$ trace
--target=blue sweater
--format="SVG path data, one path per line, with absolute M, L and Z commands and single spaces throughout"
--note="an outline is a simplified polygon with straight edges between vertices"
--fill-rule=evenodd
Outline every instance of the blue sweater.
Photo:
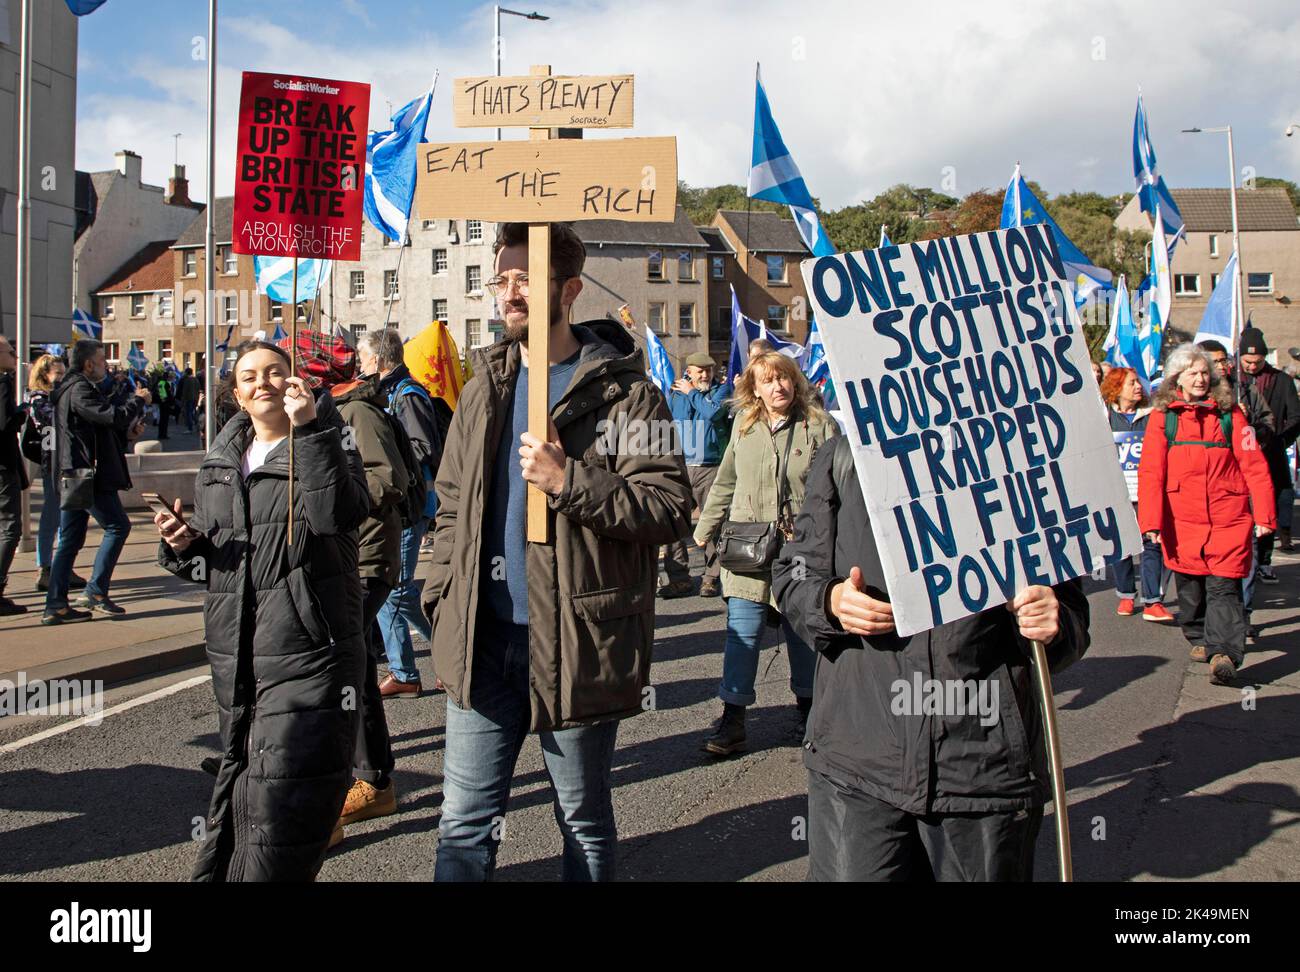
M 687 395 L 670 389 L 667 395 L 669 409 L 682 441 L 686 464 L 690 466 L 716 466 L 720 464 L 728 441 L 731 421 L 724 403 L 734 392 L 730 383 L 717 384 L 706 393 L 694 390 Z

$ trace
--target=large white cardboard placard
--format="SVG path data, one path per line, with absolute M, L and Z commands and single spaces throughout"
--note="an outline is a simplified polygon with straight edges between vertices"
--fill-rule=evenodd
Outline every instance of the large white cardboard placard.
M 1052 585 L 1094 572 L 1141 549 L 1137 526 L 1059 252 L 1050 230 L 1029 226 L 805 260 L 801 265 L 847 430 L 900 635 L 911 635 L 1005 603 L 1029 585 Z

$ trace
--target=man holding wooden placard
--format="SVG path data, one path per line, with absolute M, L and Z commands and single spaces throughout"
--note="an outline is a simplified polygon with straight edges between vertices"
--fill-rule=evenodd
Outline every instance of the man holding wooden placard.
M 618 720 L 654 707 L 648 682 L 653 640 L 658 547 L 687 536 L 692 502 L 690 483 L 665 399 L 647 376 L 644 357 L 623 325 L 605 320 L 569 325 L 570 306 L 581 291 L 586 248 L 566 221 L 587 215 L 637 220 L 672 220 L 675 214 L 676 160 L 673 139 L 549 143 L 549 128 L 534 128 L 531 142 L 427 145 L 416 200 L 422 217 L 502 219 L 489 287 L 505 325 L 505 341 L 474 353 L 473 374 L 455 410 L 436 483 L 438 510 L 422 605 L 431 622 L 435 671 L 448 692 L 443 799 L 435 880 L 487 881 L 493 874 L 515 763 L 528 731 L 539 732 L 564 841 L 563 878 L 580 882 L 614 878 L 616 838 L 610 779 Z M 545 89 L 553 102 L 587 93 L 587 111 L 612 109 L 616 88 L 597 79 L 570 79 L 568 96 L 543 67 L 528 79 L 496 79 L 475 88 L 478 106 L 461 115 L 459 94 L 477 80 L 458 82 L 458 124 L 551 124 L 555 115 L 510 117 L 507 109 L 534 110 Z M 628 113 L 602 119 L 610 125 L 630 124 L 630 78 L 616 89 Z

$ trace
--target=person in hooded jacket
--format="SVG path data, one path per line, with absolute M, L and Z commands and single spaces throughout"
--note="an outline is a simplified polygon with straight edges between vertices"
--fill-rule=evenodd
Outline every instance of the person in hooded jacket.
M 622 324 L 600 321 L 573 326 L 566 319 L 581 289 L 586 248 L 570 225 L 550 223 L 550 279 L 529 280 L 529 225 L 504 222 L 494 243 L 495 269 L 488 285 L 505 323 L 505 340 L 474 353 L 473 375 L 458 400 L 436 481 L 438 509 L 421 603 L 431 622 L 434 669 L 448 695 L 443 789 L 435 881 L 485 881 L 492 877 L 515 764 L 528 731 L 538 732 L 563 841 L 562 878 L 573 881 L 606 881 L 615 878 L 616 835 L 611 779 L 618 720 L 645 711 L 653 640 L 658 548 L 688 534 L 692 500 L 690 482 L 664 396 L 647 377 L 645 359 Z M 551 432 L 545 442 L 528 431 L 529 368 L 546 368 Z M 549 362 L 529 357 L 529 298 L 549 288 Z M 550 543 L 526 541 L 528 485 L 544 493 Z
M 370 513 L 371 501 L 359 455 L 345 450 L 344 426 L 328 392 L 315 399 L 303 378 L 293 377 L 287 352 L 263 341 L 247 341 L 236 348 L 232 377 L 239 414 L 225 425 L 201 464 L 196 480 L 194 510 L 187 520 L 177 499 L 173 513 L 157 513 L 160 565 L 176 575 L 206 585 L 205 633 L 219 720 L 222 754 L 193 876 L 197 881 L 304 881 L 314 879 L 331 839 L 342 837 L 338 820 L 352 780 L 353 756 L 366 650 L 356 532 Z M 289 536 L 290 432 L 294 449 L 292 543 Z
M 1154 410 L 1148 421 L 1139 468 L 1138 523 L 1145 540 L 1161 543 L 1166 565 L 1177 574 L 1180 625 L 1191 646 L 1191 658 L 1211 664 L 1211 681 L 1230 685 L 1244 659 L 1246 628 L 1241 581 L 1252 568 L 1253 541 L 1276 528 L 1275 498 L 1267 460 L 1240 406 L 1234 404 L 1231 389 L 1216 375 L 1210 356 L 1194 345 L 1181 345 L 1171 353 L 1165 365 L 1165 378 L 1153 401 Z
M 1140 449 L 1131 449 L 1134 443 L 1140 444 L 1151 412 L 1143 386 L 1135 370 L 1123 366 L 1112 369 L 1102 381 L 1100 388 L 1102 400 L 1106 404 L 1111 429 L 1115 436 L 1131 502 L 1136 510 L 1137 496 L 1137 461 L 1131 454 L 1136 451 L 1140 459 Z M 1163 604 L 1161 551 L 1158 544 L 1146 540 L 1140 557 L 1141 607 L 1144 620 L 1171 625 L 1175 620 Z M 1114 563 L 1115 587 L 1119 600 L 1117 613 L 1123 617 L 1137 614 L 1138 591 L 1131 559 L 1125 558 Z

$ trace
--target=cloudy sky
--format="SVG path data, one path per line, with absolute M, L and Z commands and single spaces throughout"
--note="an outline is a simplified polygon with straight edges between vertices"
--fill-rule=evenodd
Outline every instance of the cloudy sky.
M 695 186 L 745 181 L 750 158 L 755 62 L 760 62 L 775 116 L 811 189 L 829 209 L 860 201 L 897 182 L 930 185 L 960 195 L 980 187 L 1004 187 L 1016 160 L 1052 194 L 1072 190 L 1131 192 L 1131 132 L 1137 90 L 1143 90 L 1162 173 L 1175 188 L 1226 184 L 1226 151 L 1222 136 L 1180 134 L 1181 128 L 1233 124 L 1238 167 L 1300 181 L 1300 136 L 1283 138 L 1285 126 L 1300 119 L 1300 14 L 1294 0 L 1258 0 L 1230 5 L 1218 0 L 1059 0 L 1015 3 L 1008 0 L 690 0 L 515 0 L 520 9 L 550 14 L 548 23 L 503 17 L 503 74 L 526 74 L 532 63 L 551 63 L 557 73 L 634 73 L 636 88 L 636 135 L 677 135 L 681 177 Z M 220 0 L 217 191 L 231 192 L 239 75 L 244 70 L 291 72 L 372 84 L 371 125 L 425 89 L 436 68 L 442 75 L 429 129 L 430 139 L 491 137 L 490 131 L 451 128 L 450 78 L 492 72 L 492 6 L 463 0 Z M 115 150 L 128 147 L 143 156 L 146 180 L 164 184 L 173 159 L 173 133 L 181 133 L 180 158 L 188 167 L 193 197 L 207 196 L 203 169 L 206 93 L 204 52 L 207 6 L 202 0 L 113 0 L 80 22 L 77 165 L 86 171 L 110 168 Z

